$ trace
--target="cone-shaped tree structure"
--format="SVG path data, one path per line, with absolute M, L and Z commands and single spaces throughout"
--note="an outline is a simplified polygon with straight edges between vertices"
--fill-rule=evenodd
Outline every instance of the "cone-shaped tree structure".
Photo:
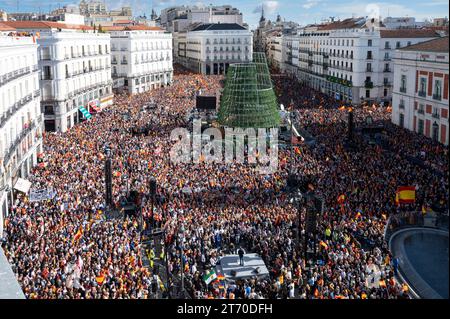
M 221 99 L 218 119 L 220 124 L 228 127 L 245 128 L 267 128 L 278 127 L 280 124 L 280 118 L 277 101 L 273 87 L 266 59 L 263 53 L 254 53 L 253 58 L 253 62 L 247 63 L 231 64 L 228 70 L 224 90 Z

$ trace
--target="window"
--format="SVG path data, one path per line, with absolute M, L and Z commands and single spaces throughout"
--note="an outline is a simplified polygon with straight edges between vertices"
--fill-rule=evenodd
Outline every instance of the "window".
M 370 98 L 370 90 L 366 90 L 366 98 Z
M 439 126 L 435 121 L 434 124 L 432 126 L 432 138 L 434 141 L 438 141 L 438 136 Z
M 400 88 L 400 92 L 405 93 L 406 93 L 406 83 L 407 85 L 406 81 L 407 77 L 406 79 L 406 75 L 401 75 L 401 79 L 400 84 L 401 84 Z
M 371 47 L 372 47 L 372 40 L 370 40 L 372 39 L 368 40 L 368 46 Z
M 412 42 L 410 41 L 408 41 L 407 44 L 407 46 L 411 46 Z
M 435 80 L 434 86 L 434 90 L 433 99 L 437 100 L 441 100 L 442 85 L 442 81 L 440 80 Z
M 385 87 L 384 92 L 384 97 L 388 97 L 387 96 L 388 91 Z
M 385 49 L 390 49 L 391 47 L 390 46 L 390 42 L 386 41 L 385 44 Z
M 401 47 L 401 42 L 399 41 L 396 42 L 396 47 L 397 49 Z
M 368 51 L 367 54 L 367 59 L 372 59 L 372 51 Z
M 402 128 L 404 128 L 404 115 L 405 114 L 401 113 L 399 115 L 399 126 Z
M 420 119 L 418 121 L 418 132 L 419 134 L 423 134 L 424 132 L 424 120 Z
M 425 97 L 426 96 L 427 80 L 425 77 L 421 77 L 420 79 L 419 92 L 418 91 L 419 96 Z
M 419 104 L 418 109 L 418 113 L 420 114 L 424 114 L 424 105 L 423 104 Z

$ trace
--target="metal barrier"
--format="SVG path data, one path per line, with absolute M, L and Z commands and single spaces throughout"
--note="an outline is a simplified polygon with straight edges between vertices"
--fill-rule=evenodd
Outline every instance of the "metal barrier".
M 415 211 L 413 212 L 402 212 L 398 214 L 391 215 L 388 220 L 385 228 L 384 239 L 388 242 L 393 234 L 402 229 L 408 228 L 419 227 L 433 228 L 436 229 L 449 230 L 449 215 L 444 213 L 430 212 L 424 213 Z

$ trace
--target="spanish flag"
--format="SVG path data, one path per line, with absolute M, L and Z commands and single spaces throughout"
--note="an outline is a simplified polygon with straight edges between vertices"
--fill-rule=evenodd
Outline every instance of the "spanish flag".
M 400 186 L 402 187 L 398 187 L 396 194 L 396 200 L 395 200 L 397 205 L 402 204 L 408 204 L 415 203 L 416 197 L 415 191 L 415 187 L 413 186 Z
M 320 246 L 322 246 L 326 251 L 328 249 L 328 245 L 323 241 L 320 241 Z
M 337 201 L 339 205 L 340 204 L 342 205 L 344 202 L 346 198 L 347 197 L 343 194 L 342 194 L 338 197 Z
M 81 226 L 75 235 L 72 241 L 72 245 L 76 242 L 78 242 L 82 236 L 83 231 L 82 228 Z
M 301 155 L 301 151 L 299 147 L 295 147 L 294 150 L 297 155 Z
M 105 279 L 105 277 L 103 273 L 100 274 L 100 275 L 96 277 L 96 281 L 98 285 L 102 285 Z

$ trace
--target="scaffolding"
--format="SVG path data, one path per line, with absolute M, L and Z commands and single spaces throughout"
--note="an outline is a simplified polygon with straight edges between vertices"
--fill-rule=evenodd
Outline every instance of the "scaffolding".
M 277 101 L 273 87 L 266 59 L 264 53 L 253 53 L 253 62 L 233 64 L 229 67 L 226 78 L 224 90 L 221 99 L 218 119 L 220 124 L 228 127 L 243 128 L 271 128 L 280 126 L 280 118 Z

